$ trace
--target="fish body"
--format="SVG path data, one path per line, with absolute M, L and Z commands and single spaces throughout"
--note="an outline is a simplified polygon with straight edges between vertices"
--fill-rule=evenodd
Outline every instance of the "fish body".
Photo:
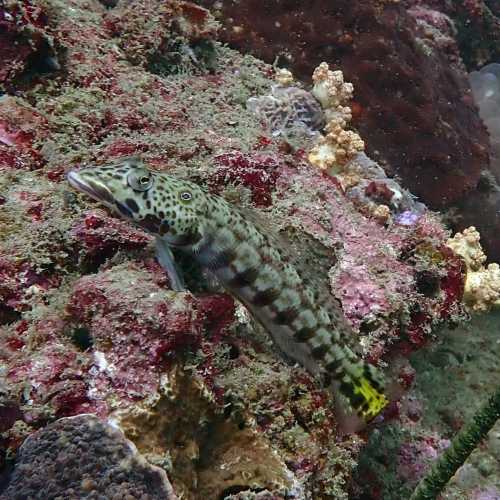
M 258 223 L 220 197 L 208 193 L 192 182 L 181 180 L 169 175 L 148 170 L 138 160 L 128 159 L 116 165 L 91 168 L 69 172 L 68 179 L 73 186 L 126 217 L 156 236 L 161 250 L 172 247 L 181 249 L 214 275 L 227 291 L 243 303 L 268 332 L 282 351 L 314 374 L 326 373 L 333 381 L 361 423 L 371 421 L 387 404 L 389 399 L 384 395 L 382 380 L 376 368 L 360 359 L 341 339 L 345 323 L 340 312 L 316 298 L 313 289 L 308 286 L 283 249 Z M 166 265 L 175 275 L 173 262 Z M 167 261 L 172 257 L 167 252 L 164 257 Z

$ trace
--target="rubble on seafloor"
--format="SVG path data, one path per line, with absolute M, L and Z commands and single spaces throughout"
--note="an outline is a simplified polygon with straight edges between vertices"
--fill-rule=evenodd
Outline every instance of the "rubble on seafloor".
M 128 155 L 139 155 L 153 168 L 196 181 L 242 208 L 251 209 L 288 243 L 290 253 L 316 285 L 341 303 L 354 332 L 351 341 L 370 362 L 385 368 L 408 389 L 415 374 L 406 357 L 434 339 L 433 328 L 445 322 L 458 323 L 466 316 L 462 303 L 466 263 L 446 245 L 450 235 L 437 215 L 428 210 L 356 147 L 341 169 L 324 171 L 309 163 L 307 151 L 284 134 L 273 134 L 265 120 L 247 104 L 249 99 L 273 96 L 274 68 L 217 43 L 217 24 L 210 12 L 189 2 L 132 0 L 118 3 L 76 0 L 19 0 L 0 6 L 0 22 L 11 23 L 1 43 L 27 44 L 29 51 L 5 51 L 0 82 L 6 94 L 0 97 L 0 484 L 7 492 L 16 486 L 31 440 L 70 424 L 68 418 L 90 413 L 121 429 L 143 458 L 166 472 L 176 495 L 183 498 L 347 498 L 353 471 L 372 428 L 360 435 L 338 436 L 332 395 L 300 367 L 290 365 L 272 346 L 267 334 L 234 299 L 218 290 L 190 262 L 182 261 L 190 292 L 173 292 L 155 257 L 151 237 L 69 189 L 64 175 L 71 168 L 105 162 Z M 395 402 L 380 420 L 399 420 L 400 405 Z M 280 74 L 282 89 L 291 83 L 289 75 Z M 286 100 L 305 93 L 285 92 Z M 33 62 L 45 59 L 43 69 Z

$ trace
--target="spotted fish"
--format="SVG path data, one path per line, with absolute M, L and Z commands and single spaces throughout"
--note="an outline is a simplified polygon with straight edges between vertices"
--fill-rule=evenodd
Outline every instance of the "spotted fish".
M 243 303 L 268 332 L 283 352 L 315 374 L 324 374 L 333 381 L 341 398 L 347 402 L 353 419 L 346 427 L 355 430 L 378 415 L 388 402 L 381 377 L 375 367 L 363 361 L 343 341 L 342 329 L 346 326 L 340 311 L 317 299 L 313 289 L 305 283 L 299 272 L 270 234 L 253 218 L 248 216 L 220 197 L 208 193 L 194 183 L 149 170 L 138 159 L 126 159 L 117 164 L 72 171 L 67 175 L 70 184 L 143 228 L 156 237 L 158 256 L 176 289 L 182 289 L 184 285 L 173 259 L 171 248 L 178 248 L 190 255 L 199 265 L 213 274 L 226 290 Z

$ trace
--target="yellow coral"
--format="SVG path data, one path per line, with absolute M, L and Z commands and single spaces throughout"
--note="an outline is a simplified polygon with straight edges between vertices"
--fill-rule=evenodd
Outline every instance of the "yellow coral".
M 380 222 L 385 223 L 389 221 L 391 214 L 390 208 L 386 205 L 382 204 L 378 205 L 376 205 L 374 209 L 372 211 L 372 216 Z
M 331 71 L 326 62 L 322 62 L 314 71 L 312 76 L 314 84 L 313 88 L 311 92 L 321 104 L 323 109 L 338 108 L 343 106 L 351 100 L 353 92 L 353 85 L 344 81 L 343 75 L 342 71 Z
M 352 131 L 340 130 L 337 133 L 330 132 L 325 136 L 320 137 L 316 144 L 309 153 L 308 158 L 312 164 L 321 169 L 330 169 L 335 166 L 341 166 L 346 164 L 355 154 L 364 150 L 364 143 L 357 133 Z
M 341 71 L 331 71 L 327 63 L 323 62 L 314 70 L 313 77 L 314 86 L 311 92 L 320 103 L 324 111 L 328 122 L 325 128 L 325 135 L 320 137 L 309 153 L 308 158 L 311 163 L 321 169 L 331 169 L 336 166 L 343 166 L 358 153 L 364 151 L 364 142 L 355 131 L 345 130 L 352 117 L 351 110 L 347 105 L 352 97 L 353 89 L 352 84 L 345 82 Z
M 293 75 L 288 69 L 282 68 L 278 68 L 275 73 L 275 79 L 278 84 L 284 87 L 292 86 L 294 83 L 294 79 Z
M 467 271 L 464 294 L 464 301 L 467 307 L 476 312 L 485 312 L 489 310 L 491 306 L 500 306 L 500 266 L 495 263 L 490 264 L 486 267 L 483 265 L 487 258 L 482 249 L 480 242 L 480 235 L 476 228 L 471 226 L 447 241 L 447 246 L 464 259 L 467 269 Z

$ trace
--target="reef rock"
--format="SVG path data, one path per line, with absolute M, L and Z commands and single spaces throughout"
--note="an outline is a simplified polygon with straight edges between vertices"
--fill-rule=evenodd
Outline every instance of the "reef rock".
M 247 107 L 248 100 L 271 96 L 275 81 L 273 67 L 218 43 L 211 15 L 188 2 L 131 0 L 106 9 L 101 2 L 84 0 L 44 0 L 48 33 L 63 55 L 58 73 L 29 79 L 0 101 L 4 113 L 0 119 L 0 430 L 0 464 L 6 465 L 29 437 L 61 418 L 91 413 L 120 426 L 146 460 L 166 470 L 176 494 L 188 499 L 270 494 L 275 498 L 347 498 L 348 485 L 366 435 L 341 438 L 337 434 L 338 417 L 331 392 L 300 367 L 290 365 L 272 345 L 269 336 L 247 312 L 188 260 L 180 258 L 190 292 L 174 292 L 156 260 L 150 236 L 99 208 L 87 197 L 73 192 L 65 179 L 65 172 L 81 166 L 108 163 L 128 155 L 138 155 L 154 169 L 191 180 L 219 194 L 272 231 L 322 295 L 340 303 L 353 331 L 349 340 L 370 363 L 389 366 L 393 378 L 410 381 L 405 357 L 433 339 L 432 326 L 462 319 L 465 264 L 446 244 L 449 234 L 436 214 L 429 211 L 358 149 L 344 166 L 335 164 L 330 173 L 312 166 L 303 147 L 292 148 L 284 134 L 273 134 L 263 118 Z M 351 105 L 357 124 L 375 120 L 375 111 Z M 336 112 L 350 93 L 346 83 L 340 84 L 341 98 L 327 109 Z M 372 22 L 371 8 L 366 16 L 350 16 L 358 30 Z M 472 183 L 476 174 L 476 160 L 459 164 Z M 78 477 L 80 463 L 68 462 L 68 477 Z M 398 402 L 379 421 L 398 418 Z M 296 108 L 297 114 L 321 109 L 315 101 L 313 106 Z M 281 89 L 291 85 L 290 75 L 280 74 Z M 384 12 L 393 30 L 395 6 Z M 311 92 L 294 83 L 302 92 L 285 92 L 286 98 Z M 366 59 L 371 58 L 373 37 L 366 42 Z M 9 8 L 18 10 L 25 2 L 10 1 Z M 467 154 L 474 135 L 463 143 Z M 404 358 L 398 365 L 391 361 L 396 355 Z M 406 144 L 396 140 L 399 154 Z
M 14 82 L 35 73 L 48 72 L 59 68 L 59 64 L 55 54 L 54 42 L 48 30 L 48 16 L 45 6 L 39 5 L 36 1 L 26 0 L 22 2 L 3 2 L 0 6 L 0 90 L 11 89 L 15 88 Z
M 346 79 L 354 84 L 353 122 L 366 143 L 368 155 L 386 164 L 387 171 L 399 175 L 404 186 L 432 207 L 442 207 L 461 199 L 466 193 L 476 187 L 481 171 L 488 163 L 488 145 L 486 131 L 469 96 L 470 88 L 452 37 L 448 37 L 448 49 L 444 50 L 439 36 L 432 38 L 401 2 L 359 2 L 318 0 L 307 5 L 285 1 L 265 2 L 247 0 L 236 3 L 205 0 L 201 4 L 212 8 L 214 15 L 225 25 L 220 36 L 232 46 L 255 55 L 271 63 L 279 56 L 279 63 L 291 69 L 298 79 L 309 81 L 315 67 L 325 60 L 332 67 L 342 69 Z

